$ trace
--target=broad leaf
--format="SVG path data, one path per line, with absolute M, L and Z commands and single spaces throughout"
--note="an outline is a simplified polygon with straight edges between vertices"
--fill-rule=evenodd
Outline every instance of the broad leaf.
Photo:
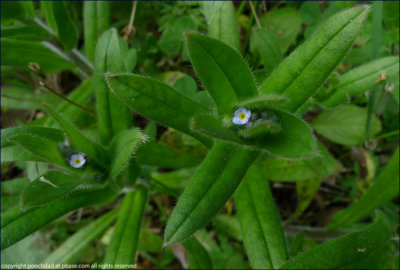
M 169 244 L 181 241 L 203 226 L 219 211 L 234 192 L 246 172 L 248 168 L 258 155 L 258 153 L 239 147 L 217 141 L 190 181 L 189 184 L 181 196 L 168 221 L 165 233 L 165 243 Z
M 256 269 L 275 269 L 281 266 L 285 261 L 287 257 L 286 246 L 283 231 L 278 212 L 275 205 L 266 175 L 266 171 L 260 164 L 254 163 L 249 169 L 243 181 L 235 194 L 235 200 L 236 204 L 245 247 L 252 267 Z
M 1 27 L 1 37 L 6 38 L 22 40 L 38 41 L 42 41 L 50 38 L 50 36 L 48 32 L 42 28 L 38 26 L 34 26 L 30 25 L 31 26 L 17 26 Z
M 343 105 L 323 111 L 318 117 L 311 122 L 311 126 L 320 134 L 332 141 L 341 144 L 349 146 L 358 145 L 362 144 L 365 140 L 366 132 L 367 110 L 368 109 L 355 106 L 355 105 L 350 104 L 348 105 Z M 374 136 L 380 132 L 381 126 L 379 119 L 375 116 L 372 117 L 370 127 L 370 136 Z
M 117 75 L 110 75 L 106 76 L 107 81 L 115 94 L 133 110 L 155 121 L 186 133 L 198 139 L 204 143 L 210 146 L 210 141 L 190 130 L 189 126 L 189 122 L 192 117 L 197 114 L 206 113 L 208 108 L 184 96 L 174 89 L 163 83 L 157 80 L 137 75 L 129 74 L 119 74 Z
M 333 229 L 345 225 L 349 225 L 367 216 L 371 211 L 398 196 L 399 192 L 399 148 L 397 148 L 394 153 L 394 154 L 389 163 L 379 175 L 372 186 L 367 192 L 367 193 L 351 206 L 340 212 L 334 217 L 328 227 L 328 229 Z
M 52 264 L 67 264 L 76 263 L 80 257 L 84 254 L 93 242 L 93 241 L 99 237 L 110 227 L 117 217 L 118 211 L 114 209 L 95 220 L 90 223 L 71 236 L 64 242 L 45 259 L 43 263 Z
M 21 195 L 21 208 L 25 210 L 26 209 L 31 207 L 35 207 L 51 203 L 55 200 L 61 198 L 65 196 L 72 191 L 79 185 L 83 183 L 82 179 L 75 175 L 70 175 L 63 173 L 55 171 L 49 171 L 44 174 L 35 180 L 30 183 L 23 191 Z
M 202 115 L 194 117 L 192 121 L 192 128 L 197 131 L 203 132 L 208 135 L 216 138 L 248 147 L 255 150 L 264 151 L 273 155 L 276 156 L 288 158 L 297 158 L 309 156 L 316 154 L 316 148 L 314 139 L 309 128 L 305 122 L 291 114 L 281 111 L 273 111 L 281 125 L 281 132 L 275 133 L 263 134 L 262 138 L 258 139 L 241 137 L 238 133 L 232 129 L 229 129 L 224 123 L 222 118 L 218 118 L 211 115 Z
M 259 90 L 263 93 L 280 93 L 284 94 L 289 98 L 289 102 L 284 104 L 282 108 L 294 112 L 313 95 L 316 90 L 320 87 L 329 75 L 336 67 L 351 47 L 360 30 L 368 10 L 366 7 L 356 7 L 339 13 L 333 16 L 323 24 L 313 36 L 299 47 L 279 65 L 277 69 L 271 74 L 263 84 Z
M 135 260 L 135 256 L 140 230 L 142 217 L 147 198 L 147 190 L 143 185 L 138 185 L 136 191 L 127 194 L 124 200 L 119 213 L 117 223 L 114 231 L 104 259 L 104 263 L 115 264 L 133 264 Z
M 380 268 L 388 259 L 386 254 L 389 242 L 391 231 L 383 213 L 377 211 L 377 217 L 374 223 L 362 231 L 350 233 L 346 235 L 326 242 L 320 245 L 310 249 L 296 256 L 280 267 L 283 269 L 345 269 Z
M 239 101 L 258 95 L 258 91 L 255 84 L 253 77 L 250 70 L 241 56 L 233 49 L 229 46 L 217 40 L 197 34 L 189 34 L 187 38 L 189 51 L 192 63 L 196 72 L 206 89 L 214 100 L 220 114 L 229 112 L 232 106 Z

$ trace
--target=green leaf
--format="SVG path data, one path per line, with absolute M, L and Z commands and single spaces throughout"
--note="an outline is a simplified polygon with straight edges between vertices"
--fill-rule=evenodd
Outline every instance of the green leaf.
M 338 213 L 332 220 L 327 229 L 332 229 L 351 224 L 365 217 L 376 208 L 398 196 L 399 192 L 399 147 L 395 151 L 393 156 L 388 164 L 379 175 L 372 186 L 365 195 L 361 197 L 358 201 L 348 208 Z
M 201 163 L 202 159 L 197 156 L 181 152 L 159 142 L 153 141 L 154 142 L 149 142 L 142 145 L 138 148 L 135 154 L 138 163 L 144 165 L 148 165 L 166 168 L 182 168 L 191 167 Z
M 208 26 L 209 36 L 216 39 L 221 41 L 229 45 L 238 51 L 240 50 L 239 41 L 239 33 L 238 26 L 236 18 L 234 6 L 232 1 L 201 1 L 202 8 L 207 20 Z
M 296 183 L 297 201 L 297 206 L 295 212 L 286 222 L 287 223 L 291 222 L 299 217 L 300 217 L 310 204 L 312 200 L 317 192 L 322 182 L 320 179 L 308 179 L 310 180 L 303 181 L 299 181 Z
M 290 7 L 280 7 L 270 11 L 264 16 L 260 17 L 260 21 L 263 28 L 267 28 L 274 34 L 278 41 L 283 54 L 286 53 L 290 46 L 295 42 L 297 37 L 300 32 L 302 22 L 298 10 Z M 268 25 L 266 24 L 268 20 Z M 267 16 L 267 19 L 264 17 Z
M 127 194 L 124 200 L 120 211 L 115 229 L 104 259 L 104 263 L 115 264 L 133 264 L 135 260 L 135 256 L 140 230 L 141 221 L 144 209 L 147 199 L 147 190 L 143 185 L 138 185 L 136 191 Z
M 211 259 L 207 251 L 203 246 L 196 238 L 194 235 L 183 242 L 183 245 L 187 253 L 189 264 L 188 270 L 189 269 L 213 269 L 213 267 Z
M 45 104 L 44 106 L 46 110 L 58 123 L 64 130 L 66 134 L 67 134 L 73 145 L 85 154 L 92 158 L 99 166 L 104 167 L 108 162 L 109 158 L 107 153 L 105 149 L 100 145 L 92 141 L 82 134 L 80 130 L 79 130 L 65 119 L 53 109 Z
M 69 212 L 85 206 L 110 203 L 117 195 L 114 190 L 106 188 L 101 188 L 103 189 L 79 191 L 72 193 L 68 198 L 64 198 L 53 202 L 51 205 L 47 205 L 37 208 L 32 208 L 26 211 L 22 211 L 18 207 L 1 215 L 1 250 L 6 248 L 22 239 L 28 235 L 38 230 L 53 220 Z
M 27 14 L 26 13 L 23 2 L 2 1 L 1 4 L 1 25 L 6 24 L 8 24 L 12 22 L 16 19 L 25 19 Z
M 273 113 L 277 118 L 280 123 L 282 131 L 278 133 L 266 133 L 259 139 L 241 137 L 238 133 L 226 126 L 221 118 L 217 118 L 211 115 L 200 115 L 193 118 L 192 123 L 192 129 L 203 132 L 208 135 L 223 140 L 236 143 L 259 151 L 264 151 L 273 155 L 276 156 L 288 158 L 297 158 L 315 155 L 316 151 L 315 142 L 309 128 L 305 122 L 291 114 L 281 111 L 274 110 Z
M 64 1 L 41 1 L 42 8 L 44 12 L 48 25 L 51 27 L 58 39 L 62 44 L 64 48 L 67 52 L 72 50 L 76 45 L 78 41 L 78 34 L 72 21 L 67 11 Z
M 45 139 L 49 140 L 53 142 L 60 142 L 64 141 L 64 135 L 62 131 L 58 129 L 42 127 L 29 127 L 25 126 L 27 127 L 18 127 L 3 129 L 1 131 L 1 146 L 2 150 L 5 147 L 10 146 L 14 144 L 13 142 L 9 141 L 9 138 L 19 135 L 31 135 L 37 137 L 41 137 Z
M 118 75 L 107 75 L 106 79 L 110 86 L 117 96 L 129 106 L 133 110 L 155 121 L 186 133 L 196 138 L 207 145 L 210 145 L 210 141 L 189 129 L 189 122 L 192 117 L 197 114 L 205 113 L 209 110 L 204 106 L 184 96 L 174 89 L 163 83 L 157 80 L 142 76 L 130 74 L 120 74 Z
M 165 243 L 169 244 L 181 241 L 189 236 L 197 230 L 205 225 L 224 205 L 234 192 L 246 172 L 248 168 L 258 155 L 258 153 L 221 142 L 217 141 L 214 146 L 196 172 L 192 178 L 184 192 L 181 196 L 168 221 L 165 232 Z
M 111 167 L 109 175 L 110 175 L 110 179 L 113 179 L 119 174 L 129 165 L 129 162 L 136 149 L 139 145 L 145 141 L 145 137 L 139 129 L 135 128 L 134 129 L 126 130 L 122 131 L 118 134 L 113 139 L 110 146 L 111 163 Z
M 360 30 L 368 10 L 368 7 L 355 7 L 336 14 L 326 21 L 313 36 L 299 47 L 279 65 L 277 69 L 271 74 L 263 84 L 259 90 L 263 93 L 280 93 L 286 95 L 290 101 L 281 108 L 294 112 L 313 95 L 316 90 L 320 87 L 329 75 L 336 67 L 351 47 Z
M 283 231 L 278 212 L 275 205 L 266 175 L 265 169 L 259 163 L 254 163 L 249 169 L 244 179 L 235 194 L 235 201 L 237 209 L 245 247 L 252 267 L 256 269 L 276 269 L 284 263 L 287 257 L 286 246 Z
M 283 103 L 288 101 L 287 97 L 283 95 L 275 94 L 262 94 L 255 97 L 247 99 L 243 101 L 238 103 L 235 107 L 236 108 L 245 107 L 243 108 L 251 109 L 255 108 L 256 109 L 260 109 L 275 108 L 283 104 Z
M 44 174 L 30 183 L 23 191 L 21 195 L 21 208 L 25 210 L 26 209 L 31 207 L 35 207 L 51 203 L 52 201 L 56 200 L 65 196 L 72 191 L 79 185 L 83 183 L 82 179 L 75 175 L 70 175 L 63 173 L 55 171 L 49 171 Z
M 26 150 L 32 153 L 40 158 L 48 162 L 53 163 L 61 167 L 70 169 L 72 167 L 69 167 L 58 149 L 58 145 L 59 143 L 45 139 L 45 138 L 28 135 L 17 135 L 8 139 L 16 143 L 22 147 Z
M 54 104 L 58 104 L 60 102 L 60 98 L 53 94 L 42 93 L 38 94 L 31 90 L 21 88 L 13 87 L 3 87 L 1 93 L 1 107 L 20 109 L 37 110 L 42 110 L 42 103 Z
M 94 84 L 96 91 L 96 102 L 100 135 L 102 143 L 107 146 L 112 138 L 114 136 L 120 131 L 131 127 L 132 115 L 130 111 L 110 90 L 105 80 L 105 72 L 125 72 L 125 66 L 119 40 L 119 37 L 116 29 L 111 29 L 102 35 L 98 41 L 95 52 L 94 67 Z M 118 118 L 118 122 L 114 120 Z
M 323 111 L 318 117 L 311 122 L 311 125 L 315 130 L 326 138 L 334 142 L 348 146 L 359 145 L 365 141 L 365 137 L 367 116 L 367 109 L 358 107 L 355 105 L 349 104 L 347 105 L 343 105 Z M 370 132 L 370 136 L 373 136 L 379 133 L 381 129 L 381 125 L 379 119 L 375 116 L 371 119 Z
M 382 83 L 379 79 L 379 74 L 385 74 L 389 82 L 394 82 L 399 80 L 399 59 L 395 56 L 390 56 L 381 58 L 362 65 L 351 70 L 340 76 L 340 84 L 335 88 L 336 92 L 326 100 L 321 103 L 327 107 L 332 107 L 348 100 L 350 96 L 358 95 L 372 89 Z
M 64 242 L 45 259 L 43 263 L 52 264 L 69 264 L 78 262 L 78 260 L 90 246 L 94 240 L 100 237 L 110 226 L 114 222 L 118 214 L 118 210 L 114 209 L 95 220 L 90 223 L 71 236 Z
M 258 91 L 255 84 L 254 79 L 248 67 L 239 53 L 227 45 L 217 40 L 197 34 L 189 34 L 187 37 L 188 43 L 188 47 L 191 60 L 196 72 L 203 84 L 214 100 L 220 114 L 229 112 L 234 104 L 245 99 L 258 95 Z
M 310 249 L 296 256 L 281 266 L 281 269 L 344 269 L 381 268 L 383 264 L 387 262 L 387 249 L 389 245 L 389 240 L 391 233 L 388 223 L 382 212 L 377 212 L 377 217 L 374 223 L 362 231 L 350 233 L 346 235 L 326 242 L 320 245 Z
M 48 32 L 42 28 L 38 26 L 33 25 L 23 26 L 16 26 L 12 25 L 14 26 L 1 27 L 1 37 L 6 38 L 22 40 L 37 41 L 42 41 L 50 38 L 50 36 Z
M 313 25 L 318 24 L 321 16 L 321 11 L 318 2 L 304 2 L 301 4 L 300 11 L 300 15 L 304 23 L 308 24 L 309 25 Z
M 71 63 L 68 59 L 62 57 L 56 53 L 50 48 L 41 43 L 32 41 L 27 41 L 17 40 L 5 38 L 1 38 L 1 65 L 21 67 L 27 70 L 30 63 L 36 63 L 40 66 L 40 70 L 46 73 L 52 73 L 61 71 L 74 69 L 75 65 Z M 21 57 L 22 54 L 25 57 Z
M 226 214 L 218 214 L 213 220 L 213 226 L 217 231 L 218 232 L 224 233 L 232 237 L 238 241 L 242 242 L 243 241 L 243 237 L 240 225 L 239 219 L 235 216 L 230 215 Z
M 23 178 L 17 178 L 10 180 L 5 181 L 1 181 L 1 213 L 3 214 L 7 211 L 9 210 L 16 205 L 19 205 L 20 198 L 20 194 L 23 190 L 30 182 L 29 178 L 25 177 L 21 177 Z
M 83 4 L 84 43 L 85 45 L 85 53 L 87 57 L 90 61 L 93 61 L 95 49 L 97 41 L 101 34 L 109 28 L 110 20 L 110 2 L 104 1 L 84 1 Z
M 169 188 L 164 192 L 168 193 L 171 193 L 169 189 L 170 189 L 173 190 L 172 196 L 176 197 L 183 192 L 188 183 L 190 178 L 192 177 L 195 172 L 197 168 L 198 167 L 193 167 L 195 168 L 188 168 L 167 172 L 160 173 L 156 172 L 151 174 L 152 181 L 156 180 L 159 187 L 160 183 L 162 185 L 160 189 L 165 188 Z
M 196 31 L 196 24 L 191 17 L 187 16 L 178 17 L 174 22 L 171 27 L 167 28 L 163 33 L 160 39 L 159 44 L 160 48 L 167 54 L 177 54 L 180 50 L 182 46 L 184 39 L 184 32 Z
M 255 43 L 255 47 L 258 51 L 261 57 L 262 62 L 268 74 L 270 74 L 281 61 L 282 59 L 282 53 L 278 41 L 273 34 L 265 29 L 261 28 L 257 28 L 253 30 L 253 39 Z

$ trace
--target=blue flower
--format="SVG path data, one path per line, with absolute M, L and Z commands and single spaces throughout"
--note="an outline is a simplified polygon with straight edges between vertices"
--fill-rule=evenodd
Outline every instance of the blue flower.
M 238 125 L 242 125 L 247 123 L 251 115 L 251 111 L 244 108 L 238 108 L 240 109 L 236 110 L 234 116 L 232 120 L 233 123 Z
M 69 164 L 73 167 L 75 168 L 79 168 L 83 166 L 84 165 L 86 161 L 83 154 L 75 154 L 71 156 Z

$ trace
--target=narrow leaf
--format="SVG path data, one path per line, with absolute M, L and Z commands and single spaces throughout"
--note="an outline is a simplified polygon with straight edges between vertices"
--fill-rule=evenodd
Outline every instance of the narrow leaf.
M 279 65 L 277 69 L 271 74 L 263 84 L 259 90 L 263 93 L 281 93 L 287 95 L 290 101 L 281 108 L 294 112 L 305 102 L 312 96 L 315 91 L 319 88 L 329 75 L 336 67 L 351 47 L 360 30 L 367 13 L 368 7 L 355 7 L 336 14 L 326 21 L 313 36 L 299 47 Z
M 168 221 L 165 233 L 165 243 L 169 244 L 181 241 L 189 236 L 197 230 L 205 225 L 219 211 L 234 192 L 246 172 L 248 168 L 258 155 L 258 153 L 221 142 L 217 141 L 214 146 L 198 169 L 181 196 Z
M 254 79 L 248 67 L 238 52 L 237 52 L 229 46 L 217 40 L 197 34 L 189 34 L 187 37 L 188 43 L 188 47 L 192 63 L 197 73 L 203 84 L 214 100 L 217 106 L 219 113 L 224 113 L 229 112 L 233 104 L 248 98 L 258 95 L 258 91 L 255 84 Z
M 138 241 L 142 217 L 147 198 L 147 190 L 143 185 L 138 185 L 137 190 L 126 195 L 123 202 L 112 238 L 107 250 L 104 261 L 105 263 L 114 264 L 134 264 L 135 257 Z
M 118 195 L 112 190 L 104 187 L 103 189 L 79 191 L 66 198 L 61 199 L 54 202 L 50 205 L 43 206 L 38 208 L 33 208 L 27 211 L 23 211 L 17 208 L 9 211 L 1 216 L 1 250 L 2 250 L 17 242 L 30 234 L 38 230 L 50 222 L 63 215 L 69 212 L 85 206 L 109 203 Z
M 71 236 L 64 242 L 45 259 L 43 263 L 52 264 L 67 264 L 76 263 L 83 254 L 90 246 L 94 240 L 101 236 L 110 226 L 114 222 L 117 217 L 118 211 L 114 209 L 92 222 L 87 225 Z
M 367 216 L 371 211 L 398 196 L 399 192 L 399 147 L 395 151 L 393 156 L 388 164 L 379 175 L 372 186 L 365 195 L 360 198 L 357 202 L 348 208 L 338 213 L 332 220 L 327 229 L 333 229 L 345 225 L 349 225 Z
M 235 194 L 235 200 L 236 204 L 245 247 L 252 267 L 256 269 L 275 269 L 280 267 L 285 261 L 287 257 L 286 246 L 283 231 L 278 212 L 275 205 L 266 175 L 265 169 L 259 163 L 254 163 L 250 168 L 240 186 Z

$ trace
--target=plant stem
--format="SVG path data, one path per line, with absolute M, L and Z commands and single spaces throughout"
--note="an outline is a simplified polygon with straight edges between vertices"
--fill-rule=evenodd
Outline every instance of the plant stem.
M 256 23 L 259 29 L 260 27 L 261 29 L 261 25 L 259 20 L 255 9 L 251 1 L 249 1 L 250 6 L 253 14 L 256 21 Z

